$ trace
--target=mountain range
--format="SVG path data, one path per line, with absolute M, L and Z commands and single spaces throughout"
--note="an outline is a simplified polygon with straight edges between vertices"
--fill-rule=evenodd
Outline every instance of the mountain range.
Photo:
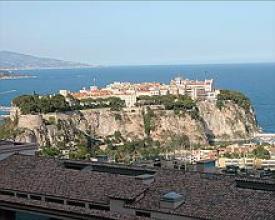
M 8 51 L 0 51 L 0 69 L 5 70 L 27 69 L 45 69 L 66 68 L 79 68 L 92 67 L 92 65 L 75 62 L 67 61 L 56 59 L 40 57 L 19 53 Z

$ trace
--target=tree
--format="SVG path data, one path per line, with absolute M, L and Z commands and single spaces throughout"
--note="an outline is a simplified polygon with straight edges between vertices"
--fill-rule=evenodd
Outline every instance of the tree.
M 78 146 L 78 149 L 75 151 L 69 153 L 69 158 L 72 159 L 81 159 L 81 160 L 89 158 L 90 156 L 89 152 L 86 146 Z
M 41 150 L 43 151 L 41 152 L 43 156 L 49 156 L 51 157 L 59 155 L 60 151 L 56 148 L 50 147 L 45 147 Z
M 109 105 L 112 111 L 120 111 L 125 105 L 125 101 L 124 101 L 117 97 L 111 97 L 107 99 L 109 103 Z
M 251 103 L 248 97 L 247 97 L 243 94 L 241 92 L 228 90 L 220 90 L 220 94 L 218 94 L 217 99 L 217 104 L 216 102 L 217 107 L 222 108 L 224 104 L 225 101 L 230 100 L 234 102 L 236 104 L 241 107 L 247 112 L 249 112 L 251 107 Z
M 122 141 L 123 139 L 120 131 L 115 131 L 114 134 L 115 139 L 118 141 Z
M 24 130 L 16 128 L 17 122 L 16 120 L 12 121 L 11 119 L 7 118 L 5 118 L 3 122 L 4 123 L 0 122 L 0 139 L 12 139 L 14 140 L 16 136 L 20 134 L 20 133 L 24 131 Z
M 165 144 L 165 153 L 167 154 L 169 152 L 174 152 L 174 154 L 176 150 L 186 150 L 187 147 L 190 147 L 190 141 L 188 136 L 183 134 L 170 134 L 170 140 L 168 140 Z
M 264 146 L 260 145 L 258 146 L 257 147 L 257 148 L 252 151 L 252 153 L 254 156 L 255 157 L 261 159 L 270 159 L 270 155 L 269 151 L 264 148 Z
M 60 111 L 65 111 L 70 110 L 69 104 L 67 103 L 65 99 L 62 95 L 46 96 L 39 96 L 35 94 L 36 95 L 24 95 L 16 97 L 12 102 L 15 106 L 19 107 L 22 113 L 25 114 L 46 113 Z
M 155 115 L 154 114 L 153 110 L 151 110 L 148 106 L 146 109 L 146 112 L 143 113 L 144 125 L 144 131 L 147 136 L 149 136 L 152 129 L 153 130 L 154 128 L 154 123 L 153 119 Z

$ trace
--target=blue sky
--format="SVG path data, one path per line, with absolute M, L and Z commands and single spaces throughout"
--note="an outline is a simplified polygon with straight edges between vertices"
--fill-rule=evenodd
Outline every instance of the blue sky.
M 8 2 L 0 1 L 0 50 L 8 50 L 40 56 L 50 57 L 102 65 L 128 65 L 151 64 L 184 64 L 262 62 L 275 62 L 275 2 L 250 2 L 222 1 L 204 2 L 200 1 L 194 2 L 143 2 L 139 1 L 133 2 L 128 1 L 114 2 L 90 2 L 86 1 L 80 2 L 65 1 L 57 2 L 52 1 L 28 2 Z

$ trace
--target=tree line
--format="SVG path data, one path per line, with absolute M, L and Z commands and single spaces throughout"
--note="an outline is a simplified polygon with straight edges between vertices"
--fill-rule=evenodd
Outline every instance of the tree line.
M 187 112 L 192 118 L 193 119 L 199 120 L 200 119 L 199 110 L 197 106 L 195 101 L 190 97 L 186 95 L 172 95 L 168 94 L 170 95 L 166 95 L 156 96 L 158 95 L 152 96 L 139 96 L 137 100 L 138 100 L 137 105 L 163 105 L 166 110 L 173 110 L 176 114 L 180 114 L 180 112 L 184 113 Z
M 34 95 L 24 95 L 16 97 L 12 102 L 13 105 L 19 107 L 23 115 L 24 114 L 45 113 L 60 111 L 66 111 L 70 110 L 70 106 L 62 95 L 54 95 L 40 96 L 36 94 L 32 94 Z
M 25 95 L 19 96 L 13 99 L 12 104 L 20 108 L 22 114 L 33 114 L 42 113 L 61 112 L 75 110 L 80 110 L 92 108 L 104 108 L 108 107 L 112 110 L 117 111 L 121 110 L 125 105 L 125 101 L 124 101 L 117 97 L 111 97 L 103 99 L 104 98 L 94 99 L 86 99 L 81 101 L 70 98 L 73 104 L 70 105 L 66 100 L 64 96 L 60 95 L 48 95 L 42 96 L 35 94 L 31 95 Z
M 231 100 L 232 101 L 236 104 L 241 107 L 247 112 L 249 112 L 251 107 L 251 103 L 248 97 L 247 97 L 243 94 L 241 92 L 229 90 L 220 90 L 220 94 L 218 94 L 217 99 L 216 106 L 220 109 L 225 106 L 225 101 Z

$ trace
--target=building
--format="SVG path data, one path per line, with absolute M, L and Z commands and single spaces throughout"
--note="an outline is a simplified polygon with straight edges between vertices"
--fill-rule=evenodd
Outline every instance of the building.
M 208 80 L 206 79 L 203 81 L 194 80 L 184 79 L 181 77 L 176 77 L 175 79 L 171 80 L 170 85 L 170 90 L 171 94 L 175 94 L 186 95 L 190 96 L 193 100 L 198 100 L 196 99 L 205 100 L 215 100 L 217 95 L 219 94 L 219 91 L 214 89 L 214 83 L 213 79 Z
M 66 97 L 67 96 L 70 94 L 70 91 L 66 90 L 59 90 L 59 94 Z
M 35 153 L 38 149 L 37 145 L 33 143 L 24 143 L 12 141 L 2 140 L 0 140 L 0 161 L 10 156 L 10 155 L 17 154 L 31 155 L 35 155 Z
M 189 96 L 194 100 L 210 100 L 214 101 L 219 93 L 219 90 L 215 90 L 214 85 L 213 79 L 201 81 L 195 80 L 184 79 L 180 77 L 177 77 L 168 84 L 163 84 L 156 82 L 131 83 L 129 82 L 115 82 L 106 86 L 105 88 L 97 88 L 95 85 L 90 87 L 89 89 L 83 88 L 78 92 L 73 93 L 66 90 L 60 90 L 60 94 L 66 97 L 70 94 L 73 97 L 78 100 L 94 99 L 114 97 L 118 97 L 125 101 L 126 107 L 132 107 L 136 104 L 138 96 L 150 96 L 175 95 L 185 95 Z
M 0 219 L 14 219 L 21 213 L 37 216 L 43 216 L 43 219 L 138 219 L 178 220 L 205 219 L 268 219 L 273 220 L 275 216 L 275 182 L 271 179 L 262 180 L 257 178 L 220 174 L 197 172 L 185 172 L 181 170 L 159 169 L 146 169 L 122 165 L 114 165 L 84 161 L 60 160 L 35 156 L 13 155 L 0 162 Z
M 271 145 L 275 145 L 275 134 L 273 133 L 259 133 L 255 135 L 255 141 L 260 144 L 265 143 L 267 143 Z
M 266 169 L 275 170 L 275 160 L 273 159 L 267 159 L 249 158 L 226 158 L 222 157 L 218 159 L 217 163 L 217 167 L 224 168 L 228 166 L 235 166 L 240 168 L 249 169 Z
M 137 96 L 134 94 L 119 94 L 116 96 L 120 98 L 120 99 L 125 101 L 126 108 L 127 107 L 134 107 L 137 101 Z

